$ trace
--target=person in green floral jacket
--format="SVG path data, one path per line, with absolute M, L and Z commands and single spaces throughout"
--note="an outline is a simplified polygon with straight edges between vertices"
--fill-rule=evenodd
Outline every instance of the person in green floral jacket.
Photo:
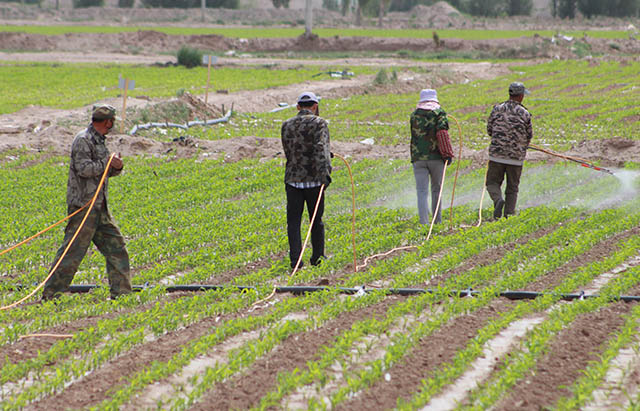
M 429 180 L 431 180 L 431 205 L 432 213 L 436 214 L 435 223 L 441 223 L 441 206 L 436 210 L 444 170 L 445 162 L 450 165 L 454 156 L 448 132 L 449 126 L 446 113 L 439 103 L 436 90 L 430 89 L 423 89 L 420 93 L 419 101 L 415 110 L 410 116 L 411 138 L 410 152 L 416 184 L 418 209 L 420 223 L 425 224 L 429 223 L 428 202 Z

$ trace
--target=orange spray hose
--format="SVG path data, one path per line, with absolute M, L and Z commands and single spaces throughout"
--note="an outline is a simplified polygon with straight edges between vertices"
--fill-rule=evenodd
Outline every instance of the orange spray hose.
M 114 152 L 109 158 L 102 176 L 95 193 L 90 203 L 86 213 L 78 228 L 74 234 L 71 240 L 58 260 L 46 278 L 33 290 L 29 294 L 18 301 L 6 306 L 0 307 L 0 311 L 7 310 L 17 306 L 31 297 L 44 286 L 44 285 L 52 276 L 60 264 L 75 240 L 82 228 L 94 206 L 95 202 L 108 174 L 112 160 L 116 154 Z

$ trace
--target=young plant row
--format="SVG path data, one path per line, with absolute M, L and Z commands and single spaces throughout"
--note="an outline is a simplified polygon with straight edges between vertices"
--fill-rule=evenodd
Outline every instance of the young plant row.
M 451 279 L 436 293 L 417 298 L 429 299 L 433 303 L 440 301 L 446 297 L 452 288 L 459 284 L 458 289 L 470 286 L 476 286 L 493 277 L 495 272 L 502 272 L 509 273 L 509 277 L 505 278 L 502 283 L 488 289 L 487 293 L 492 298 L 484 299 L 478 307 L 486 305 L 496 294 L 505 289 L 513 289 L 523 285 L 532 278 L 554 268 L 544 265 L 542 269 L 537 267 L 536 261 L 542 250 L 547 250 L 548 260 L 560 264 L 549 245 L 554 243 L 561 244 L 569 240 L 574 232 L 568 231 L 560 236 L 549 235 L 557 238 L 551 239 L 540 238 L 538 242 L 541 247 L 535 246 L 524 246 L 519 250 L 515 251 L 496 264 L 471 270 L 456 278 Z M 470 306 L 458 307 L 460 311 L 450 312 L 451 307 L 455 307 L 455 303 L 444 306 L 445 312 L 424 323 L 419 324 L 416 329 L 416 335 L 408 336 L 404 334 L 392 337 L 394 343 L 390 345 L 383 360 L 379 360 L 367 365 L 367 369 L 354 377 L 350 377 L 332 397 L 332 406 L 345 400 L 350 393 L 354 393 L 382 377 L 384 371 L 405 355 L 416 342 L 436 330 L 456 313 L 469 312 Z M 309 374 L 296 372 L 296 378 L 300 379 L 300 384 L 307 384 L 312 382 L 304 378 L 309 378 Z M 332 358 L 325 361 L 320 360 L 310 368 L 317 368 L 318 362 L 328 366 L 337 360 Z M 521 264 L 525 264 L 525 269 L 529 267 L 529 271 L 513 272 L 513 267 L 517 267 Z M 382 334 L 386 328 L 372 330 L 372 334 Z M 283 393 L 283 387 L 279 386 L 277 390 L 279 399 Z M 274 405 L 269 402 L 263 402 L 261 406 Z M 533 259 L 529 266 L 524 263 L 528 259 Z M 574 254 L 564 257 L 563 261 L 570 259 Z M 597 238 L 600 233 L 596 231 L 592 237 Z M 460 304 L 466 304 L 464 298 Z M 271 402 L 275 400 L 269 396 Z M 527 249 L 531 250 L 525 253 Z

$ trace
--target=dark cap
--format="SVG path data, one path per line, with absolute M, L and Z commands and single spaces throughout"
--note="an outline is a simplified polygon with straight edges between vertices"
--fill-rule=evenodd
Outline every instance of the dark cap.
M 310 92 L 306 91 L 308 92 L 303 92 L 298 98 L 297 102 L 300 103 L 311 102 L 318 103 L 319 101 L 317 97 L 313 92 Z
M 93 106 L 92 119 L 94 120 L 98 120 L 115 119 L 116 115 L 116 110 L 112 105 L 101 104 L 103 105 Z
M 509 94 L 512 95 L 521 95 L 525 94 L 526 95 L 530 94 L 528 90 L 525 87 L 523 83 L 519 82 L 514 82 L 510 84 L 509 89 Z

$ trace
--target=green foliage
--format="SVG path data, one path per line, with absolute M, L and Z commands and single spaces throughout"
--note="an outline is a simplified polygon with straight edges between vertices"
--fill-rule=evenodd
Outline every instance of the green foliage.
M 374 85 L 382 85 L 390 83 L 397 81 L 397 74 L 395 70 L 392 70 L 391 74 L 390 75 L 388 74 L 386 69 L 385 68 L 381 68 L 376 75 L 373 81 Z
M 11 78 L 13 82 L 0 82 L 0 91 L 5 97 L 0 100 L 0 113 L 11 113 L 31 104 L 62 108 L 75 108 L 91 104 L 100 99 L 119 96 L 121 92 L 116 86 L 120 75 L 136 80 L 136 88 L 133 95 L 144 95 L 150 97 L 174 97 L 177 90 L 182 89 L 193 94 L 204 93 L 207 79 L 207 68 L 202 66 L 189 69 L 182 66 L 162 67 L 134 65 L 97 64 L 77 64 L 17 63 L 5 62 L 0 67 L 0 78 Z M 213 84 L 217 88 L 226 89 L 232 92 L 242 90 L 261 89 L 306 81 L 319 71 L 329 69 L 315 66 L 293 70 L 273 68 L 249 68 L 215 67 Z M 374 74 L 371 68 L 358 69 L 358 74 Z
M 289 8 L 289 0 L 272 0 L 272 3 L 276 9 L 283 8 Z
M 574 19 L 577 7 L 577 0 L 558 0 L 557 13 L 558 17 L 565 18 Z
M 337 0 L 323 0 L 322 3 L 322 8 L 323 8 L 334 11 L 340 11 L 341 9 L 340 2 Z
M 600 15 L 619 17 L 628 17 L 637 15 L 640 5 L 640 1 L 636 0 L 577 0 L 577 9 L 588 18 Z
M 469 13 L 476 16 L 495 17 L 505 12 L 506 4 L 505 0 L 468 0 L 468 9 Z
M 103 7 L 104 5 L 104 0 L 73 0 L 73 7 L 76 8 L 99 7 Z
M 134 6 L 135 0 L 118 0 L 118 7 L 123 8 L 131 8 Z
M 190 68 L 201 66 L 202 62 L 203 52 L 197 49 L 186 46 L 180 48 L 177 54 L 177 58 L 178 64 Z
M 507 6 L 506 11 L 509 16 L 530 15 L 533 8 L 533 4 L 532 0 L 507 0 Z

